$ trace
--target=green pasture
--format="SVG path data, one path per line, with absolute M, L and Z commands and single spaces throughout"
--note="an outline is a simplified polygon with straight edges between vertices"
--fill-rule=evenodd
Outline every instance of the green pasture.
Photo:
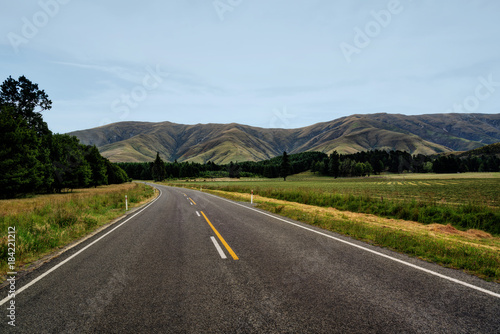
M 360 178 L 337 178 L 317 176 L 309 172 L 288 177 L 286 182 L 281 179 L 261 179 L 221 180 L 215 181 L 205 180 L 169 182 L 174 185 L 244 193 L 249 193 L 253 190 L 255 194 L 270 198 L 326 207 L 333 207 L 341 210 L 373 214 L 386 217 L 417 221 L 426 224 L 435 223 L 450 224 L 460 229 L 480 229 L 496 235 L 500 234 L 500 173 L 429 174 L 406 174 L 375 176 Z
M 230 190 L 238 192 L 249 192 L 253 190 L 256 195 L 262 191 L 267 192 L 271 189 L 276 190 L 295 190 L 316 191 L 324 193 L 361 196 L 367 196 L 375 199 L 400 200 L 412 200 L 454 205 L 471 203 L 500 208 L 500 173 L 474 173 L 452 174 L 414 174 L 375 176 L 360 178 L 338 178 L 318 176 L 308 172 L 297 175 L 289 176 L 285 182 L 280 178 L 275 179 L 259 178 L 243 178 L 237 181 L 229 180 L 220 181 L 200 180 L 188 182 L 192 185 L 197 183 L 201 187 L 205 186 L 211 189 Z M 179 181 L 175 184 L 185 185 L 186 181 Z

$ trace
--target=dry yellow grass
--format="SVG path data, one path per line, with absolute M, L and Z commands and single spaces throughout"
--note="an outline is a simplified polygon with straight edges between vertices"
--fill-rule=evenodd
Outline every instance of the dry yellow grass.
M 16 199 L 0 200 L 0 215 L 14 215 L 20 213 L 30 213 L 49 204 L 58 204 L 80 199 L 91 197 L 97 194 L 101 194 L 121 192 L 124 194 L 135 187 L 135 183 L 125 183 L 125 184 L 102 186 L 95 188 L 78 189 L 71 192 L 56 194 L 41 195 L 30 198 Z

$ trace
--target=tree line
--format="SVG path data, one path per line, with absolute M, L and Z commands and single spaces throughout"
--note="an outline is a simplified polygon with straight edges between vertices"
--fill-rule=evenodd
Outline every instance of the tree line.
M 64 189 L 70 189 L 88 187 L 96 187 L 100 185 L 126 182 L 130 179 L 123 170 L 103 157 L 95 146 L 82 145 L 76 137 L 63 134 L 54 134 L 49 129 L 47 123 L 43 121 L 42 111 L 51 110 L 52 102 L 44 91 L 22 75 L 17 81 L 10 76 L 0 87 L 0 198 L 12 198 L 34 193 L 47 193 L 60 192 Z
M 463 156 L 452 155 L 428 156 L 420 154 L 416 155 L 412 155 L 408 152 L 396 150 L 387 151 L 379 150 L 373 150 L 343 155 L 339 154 L 335 151 L 326 158 L 314 162 L 311 171 L 321 173 L 319 174 L 337 177 L 345 177 L 368 176 L 372 174 L 379 174 L 383 172 L 398 173 L 410 172 L 415 173 L 430 173 L 487 172 L 500 172 L 500 159 L 494 155 L 473 155 L 471 154 Z
M 294 154 L 284 154 L 271 159 L 255 162 L 251 161 L 237 162 L 231 162 L 227 164 L 217 164 L 209 161 L 205 164 L 190 162 L 163 162 L 158 153 L 154 162 L 134 163 L 117 163 L 132 179 L 149 180 L 157 180 L 187 178 L 252 177 L 285 178 L 289 175 L 296 174 L 309 170 L 318 175 L 338 177 L 359 177 L 379 174 L 383 172 L 396 173 L 446 173 L 469 172 L 500 172 L 500 159 L 494 155 L 485 155 L 477 156 L 473 155 L 461 156 L 452 155 L 440 156 L 411 155 L 407 152 L 396 150 L 387 151 L 379 150 L 373 150 L 351 154 L 338 154 L 336 151 L 329 155 L 321 152 L 306 152 Z
M 288 155 L 285 151 L 283 155 L 267 160 L 255 162 L 251 161 L 237 162 L 231 162 L 228 164 L 219 164 L 209 161 L 205 163 L 186 162 L 164 162 L 158 154 L 153 162 L 134 163 L 128 162 L 116 163 L 116 165 L 123 169 L 131 178 L 141 180 L 157 180 L 187 178 L 215 178 L 228 177 L 232 178 L 247 177 L 265 177 L 274 178 L 281 177 L 285 178 L 289 175 L 300 173 L 311 169 L 311 162 L 317 159 L 327 158 L 326 154 L 319 152 L 306 152 Z

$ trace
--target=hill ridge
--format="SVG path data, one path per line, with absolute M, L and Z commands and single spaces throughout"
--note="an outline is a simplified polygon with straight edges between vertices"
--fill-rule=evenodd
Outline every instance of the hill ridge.
M 131 162 L 152 161 L 158 151 L 165 161 L 183 161 L 227 163 L 231 161 L 256 161 L 268 159 L 281 154 L 285 151 L 292 153 L 310 151 L 350 153 L 375 149 L 408 151 L 412 154 L 432 154 L 456 151 L 467 151 L 500 141 L 500 114 L 434 114 L 412 115 L 377 113 L 375 114 L 357 114 L 294 129 L 264 128 L 235 123 L 180 124 L 167 121 L 159 122 L 140 122 L 128 121 L 109 124 L 95 128 L 71 132 L 84 144 L 97 146 L 103 155 L 114 162 Z

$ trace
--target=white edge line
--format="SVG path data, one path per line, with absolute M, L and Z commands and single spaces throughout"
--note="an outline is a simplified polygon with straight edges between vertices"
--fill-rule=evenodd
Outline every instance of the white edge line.
M 281 221 L 301 228 L 315 233 L 324 236 L 360 249 L 371 253 L 391 260 L 399 263 L 427 273 L 450 281 L 485 293 L 495 297 L 500 298 L 500 294 L 459 280 L 439 273 L 407 262 L 390 256 L 370 249 L 350 242 L 330 235 L 296 223 L 283 219 L 250 207 L 241 204 L 221 197 L 215 195 L 209 194 L 210 195 L 228 202 L 273 218 Z
M 215 238 L 215 237 L 212 236 L 210 237 L 221 258 L 224 259 L 228 258 L 227 257 L 220 246 Z
M 124 221 L 103 235 L 74 254 L 45 272 L 22 287 L 16 290 L 14 295 L 10 295 L 0 301 L 0 306 L 2 305 L 11 299 L 37 282 L 66 263 L 102 239 L 126 223 L 140 213 L 146 209 L 162 196 L 161 189 L 157 188 L 160 192 L 159 196 L 146 206 Z

